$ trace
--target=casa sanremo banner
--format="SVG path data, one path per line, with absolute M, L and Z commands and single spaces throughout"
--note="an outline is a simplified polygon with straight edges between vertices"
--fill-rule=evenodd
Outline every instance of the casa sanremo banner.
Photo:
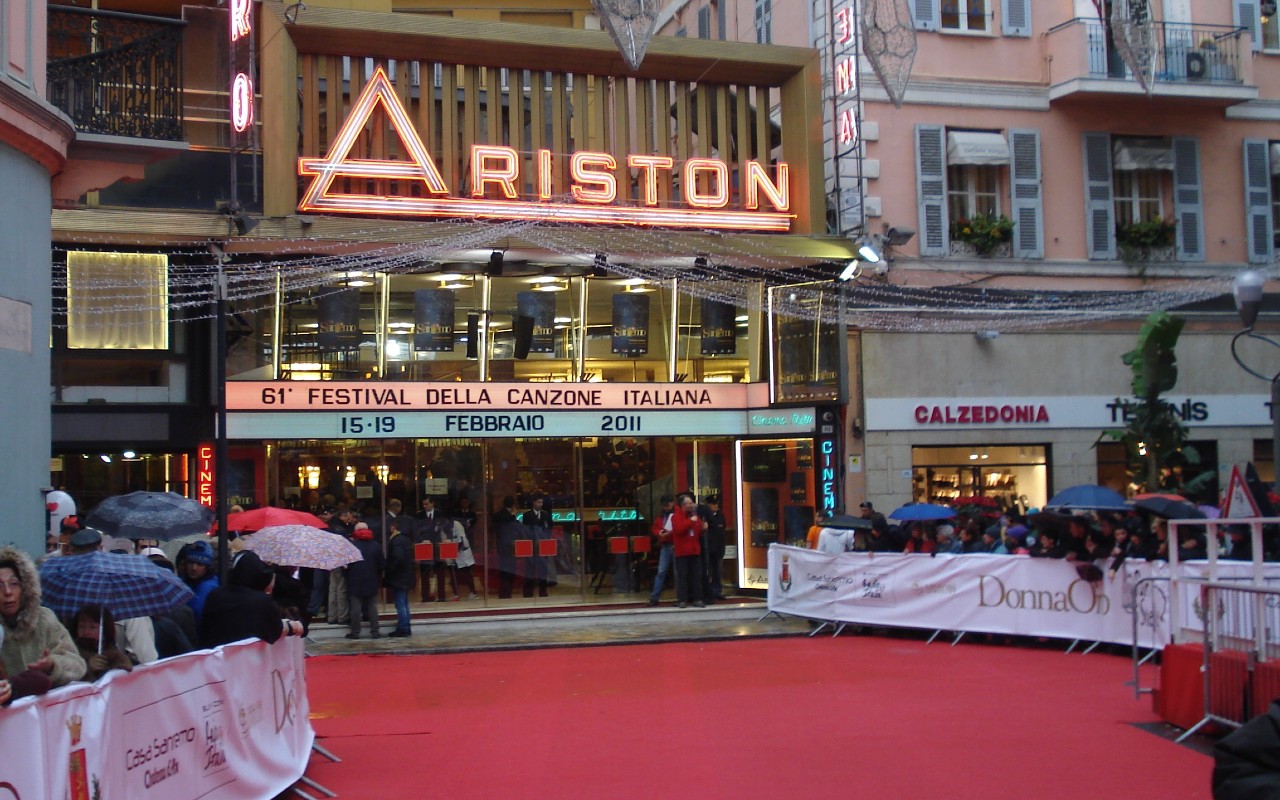
M 1127 560 L 1114 576 L 1104 569 L 1104 579 L 1091 583 L 1080 576 L 1074 564 L 1064 560 L 988 554 L 938 555 L 878 553 L 834 554 L 775 544 L 768 551 L 768 607 L 772 611 L 826 621 L 923 629 L 1036 636 L 1120 644 L 1133 644 L 1133 614 L 1137 614 L 1139 647 L 1162 647 L 1170 642 L 1172 612 L 1168 563 Z M 1183 597 L 1182 625 L 1197 621 L 1196 592 Z M 1222 578 L 1247 577 L 1252 565 L 1218 563 Z M 1205 562 L 1179 564 L 1181 577 L 1206 578 Z M 1268 576 L 1280 577 L 1279 567 L 1267 564 Z
M 135 668 L 132 672 L 113 672 L 95 684 L 72 684 L 42 696 L 20 699 L 0 713 L 0 797 L 90 800 L 101 797 L 163 800 L 264 798 L 276 796 L 297 781 L 306 769 L 314 734 L 309 721 L 302 640 L 291 638 L 269 645 L 257 640 L 189 654 Z

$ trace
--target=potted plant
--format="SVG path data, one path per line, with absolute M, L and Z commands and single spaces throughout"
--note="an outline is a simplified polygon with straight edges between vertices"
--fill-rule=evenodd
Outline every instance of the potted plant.
M 952 222 L 950 233 L 952 240 L 969 244 L 979 255 L 989 255 L 1001 245 L 1011 241 L 1014 224 L 1009 218 L 998 214 L 976 214 L 969 218 L 962 218 Z
M 1150 220 L 1117 225 L 1116 231 L 1117 245 L 1143 249 L 1163 248 L 1173 246 L 1175 242 L 1176 226 L 1175 221 L 1167 221 L 1158 216 Z
M 1216 52 L 1217 48 L 1216 45 L 1216 41 L 1213 37 L 1207 36 L 1201 39 L 1199 43 L 1199 49 L 1206 52 Z

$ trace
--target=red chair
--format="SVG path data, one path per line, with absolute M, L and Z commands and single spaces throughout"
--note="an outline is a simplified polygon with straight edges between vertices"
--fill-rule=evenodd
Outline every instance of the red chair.
M 442 559 L 456 559 L 459 551 L 459 544 L 455 542 L 442 542 L 439 547 L 439 557 Z
M 538 556 L 555 557 L 558 553 L 558 542 L 554 539 L 538 540 Z

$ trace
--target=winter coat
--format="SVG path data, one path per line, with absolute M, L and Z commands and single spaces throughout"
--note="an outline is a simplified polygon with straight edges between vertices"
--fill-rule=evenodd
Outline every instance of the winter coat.
M 353 543 L 363 556 L 363 560 L 351 563 L 347 567 L 347 589 L 350 597 L 371 597 L 377 595 L 379 580 L 383 572 L 384 560 L 380 544 L 373 539 L 370 531 L 364 529 L 356 531 Z M 369 533 L 369 538 L 362 538 L 361 534 Z
M 22 594 L 18 612 L 12 619 L 0 618 L 4 631 L 3 643 L 0 647 L 0 665 L 7 677 L 11 678 L 27 670 L 28 665 L 41 659 L 46 651 L 54 666 L 49 676 L 55 688 L 81 679 L 88 668 L 68 631 L 51 610 L 41 605 L 41 589 L 37 570 L 29 556 L 13 547 L 2 547 L 0 551 L 0 564 L 12 566 L 22 587 Z
M 499 559 L 499 567 L 501 571 L 514 574 L 517 567 L 515 555 L 515 541 L 522 539 L 532 539 L 532 534 L 514 514 L 507 509 L 501 509 L 493 515 L 493 521 L 496 533 Z
M 403 532 L 398 531 L 392 535 L 388 544 L 388 553 L 385 574 L 385 585 L 390 588 L 408 590 L 414 586 L 416 573 L 414 543 L 409 535 Z
M 701 537 L 704 525 L 702 519 L 696 516 L 691 517 L 678 511 L 672 517 L 672 539 L 674 546 L 674 556 L 679 557 L 701 555 Z
M 1274 701 L 1267 713 L 1255 718 L 1221 740 L 1214 747 L 1215 767 L 1212 776 L 1212 787 L 1214 800 L 1269 800 L 1280 796 L 1280 701 Z

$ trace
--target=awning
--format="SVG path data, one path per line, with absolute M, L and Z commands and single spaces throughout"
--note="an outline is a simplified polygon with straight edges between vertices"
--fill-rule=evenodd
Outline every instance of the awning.
M 1280 174 L 1280 142 L 1272 142 L 1269 149 L 1270 155 L 1270 171 L 1272 175 Z
M 1148 170 L 1173 170 L 1172 149 L 1166 140 L 1160 139 L 1116 138 L 1113 143 L 1113 170 L 1125 171 Z
M 978 165 L 991 166 L 1008 165 L 1010 161 L 1008 144 L 1003 134 L 992 132 L 949 131 L 948 138 L 947 165 Z

